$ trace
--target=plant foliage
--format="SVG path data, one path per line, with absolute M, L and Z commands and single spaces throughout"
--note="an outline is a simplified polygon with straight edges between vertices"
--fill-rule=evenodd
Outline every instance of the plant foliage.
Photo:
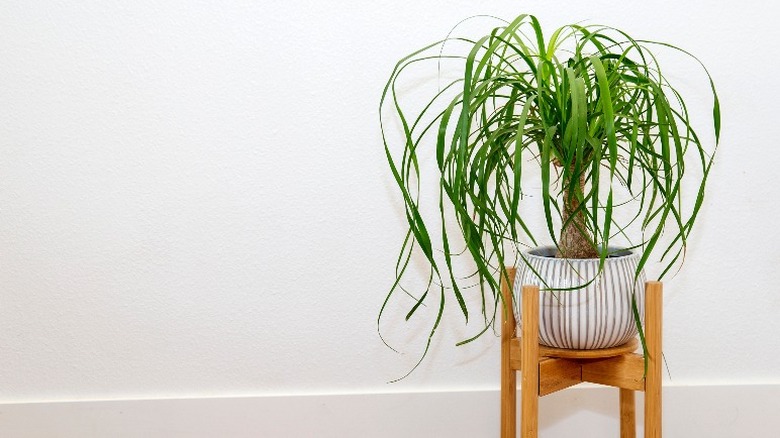
M 464 344 L 486 332 L 500 306 L 499 279 L 508 263 L 513 263 L 520 248 L 551 242 L 560 248 L 559 229 L 575 221 L 603 263 L 613 242 L 640 252 L 639 271 L 656 254 L 663 267 L 660 279 L 683 260 L 685 247 L 700 209 L 720 130 L 719 102 L 711 76 L 698 59 L 676 46 L 633 38 L 621 30 L 601 25 L 566 25 L 545 36 L 535 16 L 521 15 L 477 40 L 450 37 L 420 49 L 397 62 L 380 100 L 380 121 L 388 164 L 402 196 L 409 228 L 396 265 L 396 279 L 380 310 L 379 320 L 391 299 L 402 289 L 411 299 L 407 320 L 423 305 L 434 304 L 437 309 L 423 358 L 439 325 L 446 304 L 454 300 L 467 322 L 469 318 L 468 294 L 481 293 L 482 328 Z M 654 50 L 669 50 L 689 57 L 704 69 L 713 98 L 714 144 L 708 148 L 693 127 L 684 98 L 662 73 Z M 463 60 L 462 76 L 439 87 L 422 110 L 411 113 L 404 111 L 397 91 L 406 70 L 417 63 Z M 432 151 L 436 161 L 440 221 L 425 221 L 420 205 L 421 155 Z M 400 286 L 416 250 L 420 252 L 430 270 L 430 281 L 423 291 L 407 291 Z M 393 113 L 403 129 L 403 146 L 391 145 L 383 112 Z M 453 266 L 456 257 L 466 257 L 474 266 L 473 275 L 459 276 Z M 535 186 L 537 208 L 529 208 L 520 200 Z M 446 49 L 466 43 L 471 49 L 466 53 L 450 53 Z M 544 216 L 541 230 L 528 218 Z M 564 194 L 572 200 L 573 211 L 568 212 Z M 639 230 L 638 235 L 627 235 L 632 227 Z

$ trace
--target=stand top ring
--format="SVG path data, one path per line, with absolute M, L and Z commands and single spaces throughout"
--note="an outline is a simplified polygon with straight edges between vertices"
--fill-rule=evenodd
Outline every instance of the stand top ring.
M 587 350 L 558 348 L 539 345 L 539 356 L 546 357 L 564 358 L 573 359 L 591 359 L 604 358 L 618 356 L 636 351 L 639 344 L 638 340 L 635 338 L 624 344 L 617 346 L 608 348 Z

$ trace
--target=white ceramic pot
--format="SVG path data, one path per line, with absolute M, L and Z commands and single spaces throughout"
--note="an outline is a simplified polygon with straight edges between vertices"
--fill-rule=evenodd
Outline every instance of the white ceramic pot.
M 555 247 L 542 247 L 524 253 L 517 269 L 513 290 L 518 329 L 522 325 L 520 292 L 523 285 L 538 285 L 540 289 L 539 343 L 551 347 L 577 349 L 596 349 L 613 347 L 625 343 L 638 334 L 632 309 L 632 298 L 634 294 L 642 319 L 644 314 L 645 273 L 641 272 L 635 282 L 635 272 L 640 255 L 628 251 L 609 251 L 616 255 L 605 259 L 603 271 L 597 275 L 599 259 L 566 259 L 554 257 Z M 560 290 L 584 285 L 588 285 L 575 290 Z

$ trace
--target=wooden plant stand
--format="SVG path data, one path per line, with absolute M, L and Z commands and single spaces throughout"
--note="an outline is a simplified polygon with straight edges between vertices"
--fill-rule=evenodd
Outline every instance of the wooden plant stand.
M 644 391 L 644 438 L 661 438 L 661 398 L 662 392 L 661 370 L 662 352 L 662 284 L 658 282 L 647 282 L 645 302 L 645 335 L 648 358 L 648 365 L 646 373 L 644 356 L 633 352 L 639 347 L 636 339 L 626 344 L 613 348 L 597 350 L 581 350 L 557 349 L 543 346 L 538 343 L 539 288 L 535 286 L 524 286 L 522 292 L 522 329 L 519 337 L 515 335 L 516 325 L 512 304 L 511 281 L 503 277 L 501 289 L 506 311 L 502 312 L 501 371 L 501 438 L 516 438 L 516 372 L 521 370 L 521 438 L 534 438 L 538 436 L 538 398 L 586 381 L 616 387 L 620 390 L 620 438 L 632 438 L 636 437 L 635 402 L 634 391 Z M 507 268 L 508 279 L 514 279 L 515 268 Z

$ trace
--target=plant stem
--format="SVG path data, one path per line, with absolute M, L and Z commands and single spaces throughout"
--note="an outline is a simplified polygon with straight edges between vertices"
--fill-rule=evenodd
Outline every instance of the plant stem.
M 562 220 L 563 220 L 559 243 L 559 247 L 555 257 L 564 258 L 573 258 L 582 259 L 599 257 L 591 234 L 586 225 L 585 216 L 580 209 L 580 201 L 583 197 L 585 182 L 584 172 L 580 172 L 576 185 L 570 180 L 575 177 L 573 171 L 570 177 L 564 181 L 563 199 L 564 203 Z

